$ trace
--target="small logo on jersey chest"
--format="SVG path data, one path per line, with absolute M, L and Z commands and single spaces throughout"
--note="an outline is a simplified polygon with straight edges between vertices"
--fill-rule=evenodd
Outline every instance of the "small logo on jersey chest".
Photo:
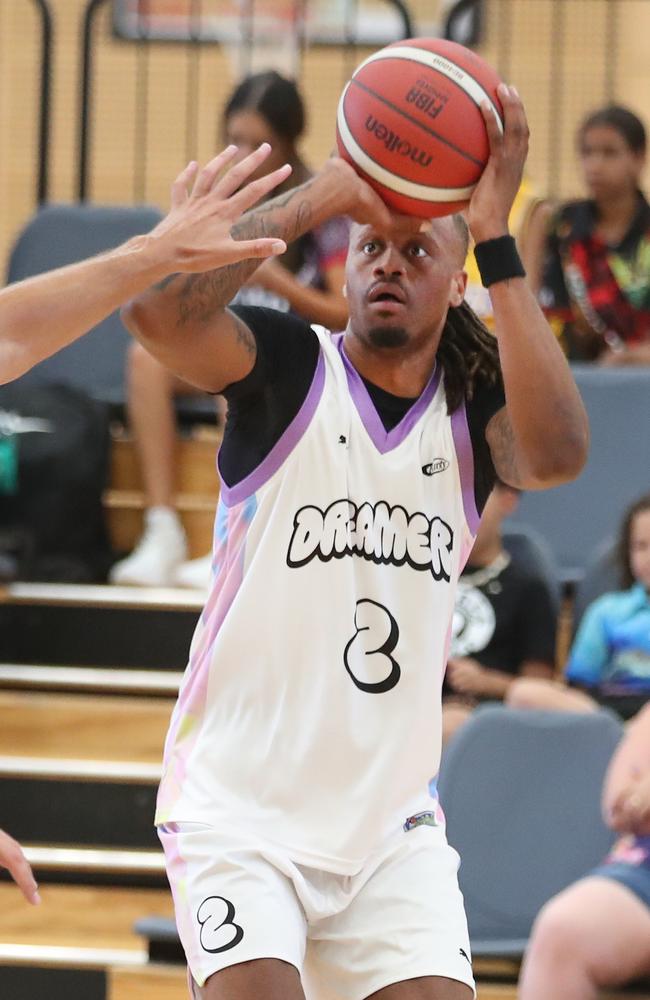
M 435 827 L 439 825 L 434 812 L 429 811 L 425 811 L 413 815 L 407 818 L 403 825 L 404 832 L 407 832 L 419 826 L 426 825 Z
M 422 466 L 422 470 L 423 474 L 430 477 L 438 473 L 445 471 L 449 466 L 449 461 L 444 458 L 435 458 L 433 461 Z

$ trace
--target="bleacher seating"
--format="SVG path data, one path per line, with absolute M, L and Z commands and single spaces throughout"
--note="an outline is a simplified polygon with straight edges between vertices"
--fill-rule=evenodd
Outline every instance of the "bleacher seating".
M 22 231 L 10 255 L 7 277 L 8 283 L 24 279 L 48 270 L 81 260 L 112 248 L 132 237 L 150 231 L 162 217 L 160 211 L 150 206 L 104 206 L 84 204 L 51 204 L 40 209 Z M 130 338 L 116 311 L 85 336 L 35 367 L 20 380 L 21 384 L 65 383 L 84 390 L 95 398 L 117 405 L 124 403 L 125 381 L 125 357 Z
M 591 365 L 574 365 L 573 371 L 589 416 L 591 435 L 590 454 L 586 468 L 575 482 L 541 492 L 530 492 L 524 495 L 512 524 L 523 523 L 535 527 L 551 546 L 565 579 L 579 581 L 595 548 L 615 532 L 627 507 L 640 496 L 650 490 L 650 368 L 601 368 Z

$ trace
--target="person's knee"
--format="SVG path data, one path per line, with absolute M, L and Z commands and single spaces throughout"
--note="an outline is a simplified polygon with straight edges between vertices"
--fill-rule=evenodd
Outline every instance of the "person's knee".
M 576 913 L 566 905 L 563 897 L 559 896 L 548 902 L 542 909 L 535 920 L 527 952 L 527 961 L 555 965 L 559 963 L 564 966 L 583 961 L 585 932 L 576 918 Z
M 471 708 L 462 707 L 452 703 L 450 704 L 443 704 L 442 717 L 442 741 L 444 747 L 469 718 L 472 712 Z
M 516 679 L 510 684 L 504 701 L 507 706 L 515 708 L 525 708 L 530 709 L 542 706 L 547 695 L 549 682 L 531 678 L 522 677 Z

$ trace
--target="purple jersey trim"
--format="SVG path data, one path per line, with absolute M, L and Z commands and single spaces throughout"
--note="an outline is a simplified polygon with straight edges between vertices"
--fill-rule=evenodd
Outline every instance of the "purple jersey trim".
M 465 400 L 451 415 L 451 426 L 458 463 L 461 483 L 464 510 L 467 523 L 472 535 L 476 535 L 480 522 L 480 517 L 476 505 L 474 482 L 474 457 L 470 433 L 467 418 Z
M 308 392 L 297 414 L 263 461 L 250 473 L 233 487 L 229 487 L 224 481 L 217 456 L 217 468 L 221 482 L 220 496 L 225 506 L 232 507 L 256 493 L 277 471 L 295 448 L 311 422 L 322 394 L 325 381 L 325 363 L 322 348 L 320 349 L 316 369 Z
M 361 420 L 369 436 L 380 454 L 384 454 L 394 449 L 402 443 L 426 410 L 434 396 L 440 380 L 440 372 L 438 366 L 435 367 L 427 384 L 419 397 L 396 426 L 389 431 L 385 429 L 362 379 L 345 353 L 342 334 L 333 337 L 343 362 L 351 396 Z

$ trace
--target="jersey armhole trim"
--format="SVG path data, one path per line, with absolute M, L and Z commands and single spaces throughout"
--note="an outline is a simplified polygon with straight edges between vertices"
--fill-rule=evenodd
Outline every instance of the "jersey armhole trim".
M 467 417 L 465 400 L 451 415 L 451 427 L 459 468 L 464 512 L 468 527 L 472 535 L 476 535 L 480 522 L 480 517 L 476 505 L 474 475 L 474 455 Z
M 217 468 L 221 484 L 220 497 L 226 507 L 232 507 L 253 495 L 275 474 L 298 444 L 310 424 L 322 395 L 325 381 L 325 364 L 322 346 L 319 351 L 316 368 L 307 394 L 297 414 L 261 463 L 240 482 L 231 487 L 226 484 L 222 474 L 219 457 L 217 457 Z

